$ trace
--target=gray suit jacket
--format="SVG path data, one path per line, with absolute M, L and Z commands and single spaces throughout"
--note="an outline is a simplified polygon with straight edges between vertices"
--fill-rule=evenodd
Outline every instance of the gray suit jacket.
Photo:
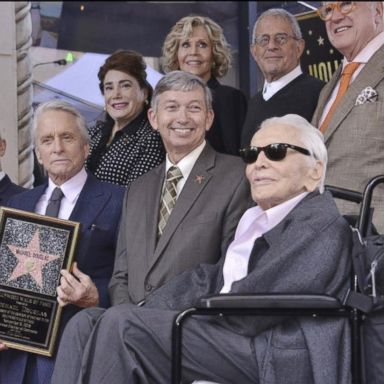
M 350 229 L 347 223 L 340 215 L 331 196 L 327 191 L 323 196 L 314 191 L 301 201 L 278 225 L 255 241 L 250 257 L 254 259 L 254 269 L 244 278 L 233 284 L 231 293 L 311 293 L 335 295 L 342 298 L 348 290 L 351 265 L 350 258 L 352 242 Z M 350 384 L 350 339 L 347 319 L 321 319 L 256 317 L 228 318 L 219 317 L 216 321 L 218 327 L 231 328 L 235 339 L 237 333 L 249 335 L 255 337 L 258 369 L 261 383 Z M 222 267 L 225 258 L 215 265 L 202 265 L 192 271 L 183 273 L 148 297 L 145 307 L 181 310 L 194 305 L 199 297 L 219 292 L 223 284 Z
M 380 174 L 384 174 L 384 44 L 372 57 L 355 79 L 344 96 L 335 113 L 325 134 L 325 141 L 328 151 L 329 160 L 326 179 L 327 184 L 356 190 L 362 192 L 369 179 Z M 312 120 L 313 125 L 318 126 L 324 108 L 340 76 L 341 66 L 329 82 L 323 89 L 320 95 L 318 105 Z M 374 222 L 382 233 L 384 229 L 384 186 L 379 188 L 374 200 L 376 213 Z M 356 99 L 361 92 L 369 86 L 376 90 L 379 100 L 355 106 Z M 358 214 L 358 205 L 352 203 L 341 202 L 337 204 L 343 214 Z
M 165 163 L 143 175 L 131 184 L 125 196 L 114 269 L 110 285 L 110 292 L 113 305 L 126 302 L 138 303 L 152 291 L 162 285 L 172 277 L 201 263 L 216 263 L 232 238 L 238 222 L 243 213 L 252 203 L 248 183 L 245 178 L 244 165 L 240 159 L 236 157 L 217 153 L 207 143 L 192 170 L 176 203 L 162 236 L 156 245 L 158 216 L 161 192 L 165 174 Z M 200 184 L 195 176 L 204 176 Z

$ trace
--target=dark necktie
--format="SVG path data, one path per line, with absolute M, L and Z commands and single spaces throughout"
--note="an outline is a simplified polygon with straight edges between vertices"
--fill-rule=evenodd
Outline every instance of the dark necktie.
M 177 184 L 179 180 L 183 177 L 181 172 L 178 167 L 173 166 L 169 168 L 167 173 L 165 186 L 162 197 L 160 206 L 158 228 L 158 236 L 159 238 L 162 234 L 172 210 L 175 204 L 177 197 Z
M 64 195 L 60 188 L 56 187 L 53 191 L 46 209 L 45 215 L 53 217 L 58 217 L 58 215 L 60 208 L 61 200 Z

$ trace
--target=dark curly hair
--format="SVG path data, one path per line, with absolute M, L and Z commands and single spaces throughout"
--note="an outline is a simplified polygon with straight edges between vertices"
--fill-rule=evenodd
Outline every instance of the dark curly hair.
M 105 62 L 100 68 L 98 73 L 99 83 L 99 87 L 103 95 L 104 93 L 104 85 L 103 85 L 105 77 L 108 71 L 115 70 L 123 72 L 133 77 L 137 80 L 139 85 L 141 89 L 147 89 L 148 93 L 148 100 L 150 102 L 153 91 L 151 85 L 147 82 L 146 64 L 144 60 L 142 55 L 134 51 L 130 50 L 118 50 L 108 57 Z

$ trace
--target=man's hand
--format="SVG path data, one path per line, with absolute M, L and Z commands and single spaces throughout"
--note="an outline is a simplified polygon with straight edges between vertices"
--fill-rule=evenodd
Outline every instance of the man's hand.
M 61 275 L 60 286 L 57 287 L 57 292 L 58 296 L 57 298 L 59 305 L 63 307 L 68 304 L 73 304 L 84 308 L 98 306 L 99 302 L 99 296 L 97 288 L 88 275 L 81 272 L 78 268 L 76 261 L 73 266 L 73 275 L 66 270 L 61 270 Z

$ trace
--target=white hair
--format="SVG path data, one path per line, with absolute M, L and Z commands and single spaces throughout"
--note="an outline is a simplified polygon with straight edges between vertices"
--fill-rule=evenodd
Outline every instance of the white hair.
M 61 111 L 66 112 L 74 116 L 76 121 L 76 125 L 80 133 L 84 143 L 89 144 L 90 140 L 85 119 L 82 115 L 74 106 L 67 102 L 63 100 L 57 99 L 53 99 L 39 105 L 35 111 L 34 116 L 32 129 L 34 142 L 37 146 L 37 128 L 39 120 L 44 113 L 50 111 Z
M 263 18 L 268 17 L 279 17 L 286 21 L 290 25 L 292 32 L 293 36 L 297 39 L 302 39 L 302 33 L 299 25 L 297 20 L 294 15 L 293 15 L 284 9 L 278 8 L 272 8 L 263 12 L 256 21 L 253 28 L 252 41 L 253 45 L 255 42 L 256 34 L 256 30 Z
M 304 147 L 310 152 L 313 159 L 321 162 L 323 166 L 323 173 L 318 187 L 320 192 L 323 193 L 325 180 L 327 162 L 328 158 L 323 136 L 321 132 L 311 124 L 304 118 L 296 114 L 288 114 L 281 117 L 274 117 L 264 120 L 259 129 L 265 128 L 267 126 L 278 124 L 282 124 L 292 126 L 298 133 L 299 139 Z

